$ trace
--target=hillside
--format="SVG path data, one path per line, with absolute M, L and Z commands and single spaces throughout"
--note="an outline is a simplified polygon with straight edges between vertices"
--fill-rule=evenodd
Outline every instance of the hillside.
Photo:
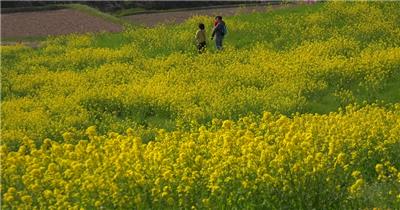
M 161 25 L 153 28 L 129 27 L 120 33 L 107 33 L 48 37 L 42 48 L 34 49 L 22 45 L 1 47 L 1 118 L 2 208 L 21 207 L 58 208 L 153 209 L 209 209 L 395 209 L 400 208 L 400 162 L 400 91 L 400 25 L 399 2 L 330 2 L 321 4 L 306 5 L 265 13 L 245 14 L 224 18 L 228 28 L 223 51 L 217 51 L 209 39 L 206 53 L 198 54 L 193 40 L 199 21 L 206 24 L 207 37 L 211 37 L 212 17 L 196 16 L 178 25 Z

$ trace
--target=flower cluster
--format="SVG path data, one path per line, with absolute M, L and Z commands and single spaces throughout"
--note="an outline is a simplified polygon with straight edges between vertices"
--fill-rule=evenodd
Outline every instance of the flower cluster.
M 89 140 L 81 140 L 76 144 L 67 143 L 74 135 L 64 134 L 65 144 L 47 138 L 39 148 L 31 139 L 25 138 L 18 151 L 11 151 L 5 146 L 1 146 L 2 166 L 2 204 L 4 209 L 12 207 L 23 208 L 27 207 L 50 208 L 128 208 L 264 208 L 279 209 L 283 208 L 328 209 L 367 208 L 377 207 L 388 208 L 399 207 L 400 183 L 399 161 L 400 147 L 400 104 L 386 108 L 381 108 L 375 105 L 363 107 L 349 106 L 344 110 L 326 115 L 311 114 L 295 115 L 288 117 L 267 112 L 260 116 L 253 115 L 241 118 L 237 121 L 213 119 L 210 125 L 198 125 L 191 127 L 189 131 L 179 129 L 170 133 L 160 128 L 155 140 L 145 144 L 129 128 L 125 134 L 110 133 L 106 136 L 99 136 L 94 126 L 87 128 L 86 133 Z

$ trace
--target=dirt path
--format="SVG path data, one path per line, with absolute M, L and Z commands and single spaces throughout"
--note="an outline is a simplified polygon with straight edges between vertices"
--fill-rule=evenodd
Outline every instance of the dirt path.
M 261 12 L 267 12 L 267 5 L 257 5 L 259 6 L 237 7 L 210 8 L 205 9 L 193 10 L 180 11 L 172 12 L 156 13 L 142 14 L 133 15 L 124 17 L 126 19 L 134 23 L 146 26 L 153 26 L 161 24 L 181 23 L 193 16 L 199 15 L 210 16 L 214 16 L 218 15 L 225 16 L 231 16 L 242 13 Z M 286 6 L 282 5 L 271 5 L 271 9 L 277 9 L 285 7 L 290 7 L 294 5 L 292 4 Z
M 1 14 L 1 34 L 2 38 L 7 38 L 14 37 L 12 38 L 25 37 L 34 37 L 52 35 L 61 35 L 73 33 L 97 32 L 104 31 L 117 32 L 122 30 L 122 26 L 106 21 L 98 17 L 96 17 L 71 9 L 63 9 L 59 10 L 44 11 L 32 12 L 24 12 Z

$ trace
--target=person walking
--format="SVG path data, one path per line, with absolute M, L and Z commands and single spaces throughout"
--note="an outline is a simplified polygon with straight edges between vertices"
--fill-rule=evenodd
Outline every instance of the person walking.
M 200 53 L 204 52 L 204 51 L 206 47 L 206 38 L 205 25 L 202 23 L 201 23 L 198 25 L 199 29 L 196 34 L 195 38 L 196 38 L 198 52 Z
M 223 42 L 224 36 L 225 36 L 227 31 L 226 29 L 226 25 L 224 21 L 222 20 L 222 16 L 216 16 L 214 25 L 215 25 L 212 32 L 211 40 L 213 40 L 214 36 L 216 37 L 215 42 L 217 50 L 222 50 L 223 48 Z

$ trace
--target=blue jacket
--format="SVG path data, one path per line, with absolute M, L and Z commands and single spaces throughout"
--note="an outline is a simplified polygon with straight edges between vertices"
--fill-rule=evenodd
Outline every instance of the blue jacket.
M 223 21 L 222 20 L 220 24 L 219 22 L 214 28 L 212 33 L 212 37 L 214 37 L 215 34 L 218 37 L 222 37 L 226 34 L 224 34 L 225 22 Z

